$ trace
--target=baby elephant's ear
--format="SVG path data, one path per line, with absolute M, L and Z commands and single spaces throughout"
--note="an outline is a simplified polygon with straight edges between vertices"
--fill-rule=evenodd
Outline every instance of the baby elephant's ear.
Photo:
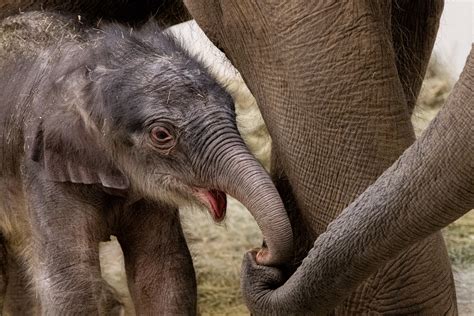
M 123 190 L 129 188 L 129 183 L 128 179 L 116 166 L 110 159 L 101 145 L 96 133 L 92 133 L 90 128 L 86 127 L 84 120 L 74 113 L 63 112 L 45 121 L 40 122 L 35 133 L 33 144 L 31 147 L 31 158 L 35 161 L 42 163 L 48 180 L 60 182 L 67 182 L 85 184 L 102 184 L 104 187 Z

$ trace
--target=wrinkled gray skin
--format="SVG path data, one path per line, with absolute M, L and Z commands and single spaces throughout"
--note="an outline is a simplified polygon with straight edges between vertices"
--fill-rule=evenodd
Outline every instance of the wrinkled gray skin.
M 287 281 L 280 270 L 259 265 L 254 261 L 255 253 L 248 253 L 244 258 L 242 287 L 248 307 L 257 315 L 281 315 L 324 314 L 329 312 L 381 266 L 418 242 L 427 238 L 474 208 L 474 133 L 472 128 L 474 121 L 474 49 L 473 45 L 462 74 L 443 108 L 424 133 L 382 176 L 351 204 L 340 215 L 315 242 L 314 246 L 295 273 Z M 440 308 L 455 304 L 441 302 L 436 305 L 427 306 L 422 309 L 417 306 L 416 314 L 440 315 Z M 453 305 L 445 314 L 458 315 Z M 439 299 L 443 299 L 443 293 L 431 290 Z M 436 269 L 428 265 L 425 270 Z M 434 282 L 440 279 L 426 280 Z
M 245 263 L 243 281 L 246 299 L 253 313 L 324 313 L 330 309 L 335 315 L 380 313 L 437 315 L 456 314 L 456 298 L 449 261 L 441 234 L 433 231 L 453 220 L 472 206 L 472 166 L 471 161 L 472 147 L 472 113 L 466 106 L 472 105 L 472 74 L 465 74 L 457 88 L 465 96 L 454 106 L 446 107 L 447 115 L 440 116 L 431 135 L 443 135 L 454 127 L 458 127 L 456 141 L 446 142 L 440 155 L 434 141 L 419 141 L 426 149 L 407 151 L 416 164 L 394 163 L 415 140 L 410 119 L 434 42 L 443 5 L 441 0 L 414 1 L 410 0 L 310 1 L 304 0 L 278 1 L 257 1 L 185 0 L 188 10 L 212 41 L 223 50 L 240 72 L 257 100 L 273 141 L 273 175 L 291 218 L 296 247 L 294 267 L 303 261 L 316 238 L 315 249 L 287 284 L 274 292 L 283 282 L 280 272 L 253 265 L 250 257 Z M 366 194 L 361 203 L 351 204 L 392 165 L 387 177 Z M 349 205 L 342 218 L 353 212 L 353 218 L 338 221 L 323 235 L 329 225 Z
M 294 261 L 299 267 L 290 278 L 289 273 L 252 264 L 252 254 L 245 258 L 243 276 L 243 294 L 253 314 L 329 314 L 343 315 L 388 313 L 392 314 L 457 315 L 455 288 L 443 238 L 438 230 L 474 207 L 473 163 L 473 57 L 471 53 L 464 73 L 445 108 L 422 138 L 404 152 L 415 140 L 410 119 L 436 35 L 443 2 L 438 0 L 280 1 L 184 0 L 189 11 L 206 33 L 226 54 L 241 73 L 256 98 L 273 141 L 273 174 L 291 217 L 297 251 Z M 315 240 L 314 249 L 306 253 Z M 361 197 L 357 197 L 375 182 Z
M 102 30 L 84 28 L 73 20 L 54 14 L 33 12 L 4 20 L 0 25 L 3 36 L 12 31 L 14 41 L 2 44 L 0 95 L 0 193 L 0 227 L 3 243 L 0 251 L 3 273 L 0 291 L 7 292 L 2 312 L 16 315 L 38 313 L 45 315 L 74 315 L 119 314 L 122 307 L 100 276 L 98 243 L 115 234 L 123 249 L 129 285 L 138 314 L 194 314 L 196 310 L 196 285 L 192 262 L 179 222 L 177 206 L 193 203 L 209 208 L 215 220 L 222 220 L 224 210 L 223 191 L 236 197 L 252 212 L 266 237 L 268 248 L 260 253 L 261 263 L 276 264 L 287 261 L 292 252 L 291 228 L 281 200 L 270 178 L 246 148 L 237 130 L 232 99 L 207 73 L 199 63 L 189 56 L 173 41 L 152 25 L 138 31 L 112 25 Z M 39 39 L 57 43 L 50 48 Z M 218 194 L 214 201 L 209 199 L 209 193 Z

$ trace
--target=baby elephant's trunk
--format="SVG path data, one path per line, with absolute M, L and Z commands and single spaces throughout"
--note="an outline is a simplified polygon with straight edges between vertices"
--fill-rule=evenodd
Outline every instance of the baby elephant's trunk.
M 279 265 L 289 260 L 293 254 L 293 237 L 290 222 L 282 201 L 270 177 L 256 159 L 250 153 L 236 131 L 234 136 L 226 135 L 213 147 L 213 153 L 207 157 L 218 170 L 213 176 L 216 187 L 239 200 L 252 214 L 261 230 L 265 239 L 268 248 L 260 251 L 257 256 L 257 262 L 266 265 Z M 215 141 L 217 135 L 213 135 Z

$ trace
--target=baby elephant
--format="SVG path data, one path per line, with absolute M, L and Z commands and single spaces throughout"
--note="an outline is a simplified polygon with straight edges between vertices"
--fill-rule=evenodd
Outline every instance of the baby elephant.
M 34 12 L 6 19 L 0 25 L 4 38 L 12 38 L 12 43 L 0 43 L 0 147 L 0 227 L 3 244 L 0 250 L 3 278 L 0 282 L 5 297 L 3 309 L 6 314 L 87 315 L 120 313 L 121 308 L 112 291 L 100 277 L 98 243 L 116 235 L 123 249 L 128 280 L 137 313 L 141 315 L 164 314 L 194 314 L 196 310 L 196 283 L 191 258 L 180 226 L 177 207 L 191 203 L 207 207 L 216 222 L 224 219 L 227 193 L 239 199 L 255 217 L 265 237 L 268 247 L 260 251 L 258 259 L 261 264 L 280 264 L 292 255 L 292 231 L 281 200 L 269 177 L 247 149 L 237 130 L 232 100 L 199 63 L 185 52 L 178 43 L 152 25 L 137 31 L 114 25 L 98 29 L 85 29 L 71 19 L 49 13 Z

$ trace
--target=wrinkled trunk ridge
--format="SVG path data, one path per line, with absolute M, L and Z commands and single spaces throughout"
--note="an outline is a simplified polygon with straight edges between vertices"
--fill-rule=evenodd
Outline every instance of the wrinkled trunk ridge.
M 232 196 L 241 202 L 249 211 L 252 214 L 263 234 L 267 247 L 260 250 L 257 256 L 257 263 L 267 265 L 278 265 L 289 261 L 293 255 L 293 237 L 292 230 L 288 216 L 279 194 L 270 177 L 264 169 L 258 162 L 246 149 L 236 154 L 234 149 L 227 149 L 220 160 L 228 167 L 220 168 L 223 172 L 217 184 L 219 188 Z

